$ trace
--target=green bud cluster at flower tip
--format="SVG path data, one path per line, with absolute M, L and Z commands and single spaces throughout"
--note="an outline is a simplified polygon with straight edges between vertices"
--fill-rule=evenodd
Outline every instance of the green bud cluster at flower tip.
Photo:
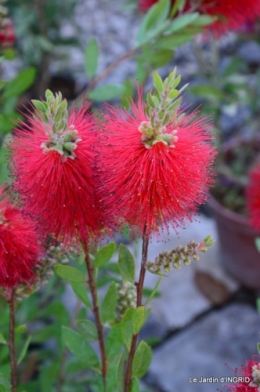
M 77 145 L 81 140 L 78 136 L 78 132 L 73 125 L 68 126 L 68 116 L 67 101 L 66 99 L 62 100 L 62 94 L 59 92 L 54 96 L 50 90 L 46 90 L 46 102 L 36 100 L 32 100 L 32 102 L 39 113 L 41 117 L 40 120 L 43 121 L 48 139 L 40 145 L 44 152 L 55 150 L 66 159 L 67 158 L 73 159 L 76 157 L 75 152 Z
M 182 100 L 179 96 L 183 90 L 188 86 L 186 85 L 179 90 L 177 88 L 181 80 L 181 76 L 176 77 L 176 67 L 163 82 L 158 72 L 153 72 L 153 80 L 155 89 L 147 94 L 147 103 L 145 108 L 145 112 L 150 121 L 143 121 L 140 125 L 138 129 L 142 134 L 141 140 L 146 148 L 150 148 L 156 143 L 160 142 L 174 149 L 175 144 L 178 140 L 177 129 L 172 130 L 171 132 L 167 131 L 167 124 L 173 124 L 177 127 L 184 114 L 179 114 L 179 110 Z

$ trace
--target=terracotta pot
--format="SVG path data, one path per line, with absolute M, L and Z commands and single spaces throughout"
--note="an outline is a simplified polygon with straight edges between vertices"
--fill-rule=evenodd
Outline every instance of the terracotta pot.
M 221 254 L 221 261 L 225 269 L 239 281 L 244 286 L 253 289 L 260 289 L 260 254 L 257 249 L 255 243 L 255 238 L 260 234 L 255 233 L 247 223 L 247 218 L 224 207 L 211 196 L 209 203 L 216 221 L 218 232 L 219 242 Z

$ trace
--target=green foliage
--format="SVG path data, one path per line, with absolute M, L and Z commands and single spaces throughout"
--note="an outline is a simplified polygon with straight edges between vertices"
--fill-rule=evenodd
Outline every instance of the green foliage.
M 78 320 L 77 322 L 77 326 L 79 333 L 85 340 L 89 341 L 93 341 L 97 340 L 98 335 L 97 334 L 97 329 L 95 324 L 89 320 Z
M 102 321 L 104 324 L 109 321 L 112 321 L 115 317 L 115 311 L 117 303 L 118 297 L 118 293 L 117 288 L 115 282 L 112 282 L 105 296 L 101 306 L 101 315 Z
M 146 342 L 142 341 L 141 342 L 136 351 L 133 362 L 133 368 L 132 373 L 133 377 L 141 378 L 147 371 L 151 362 L 152 358 L 152 351 L 150 347 L 148 346 Z
M 114 253 L 116 248 L 115 243 L 111 242 L 99 250 L 96 255 L 94 261 L 94 267 L 97 268 L 103 267 L 106 263 L 110 260 Z
M 84 58 L 85 62 L 85 68 L 86 72 L 90 79 L 94 78 L 96 74 L 98 62 L 98 57 L 99 53 L 97 41 L 95 39 L 91 39 L 88 43 L 85 50 L 85 54 Z
M 77 283 L 81 283 L 85 282 L 85 278 L 81 271 L 75 268 L 70 266 L 66 266 L 58 264 L 54 266 L 54 269 L 57 275 L 63 279 L 72 282 Z
M 71 329 L 66 327 L 62 327 L 62 339 L 63 341 L 71 352 L 81 361 L 87 364 L 88 367 L 95 368 L 97 367 L 99 362 L 96 354 L 94 350 L 91 345 L 86 341 L 88 340 L 82 340 L 82 335 L 77 334 L 76 332 Z
M 119 84 L 108 84 L 110 85 L 101 86 L 97 87 L 88 93 L 88 98 L 91 100 L 98 102 L 102 102 L 111 100 L 123 94 L 124 90 L 124 86 L 123 86 Z
M 35 79 L 36 75 L 36 70 L 34 67 L 30 67 L 21 71 L 17 76 L 8 83 L 5 86 L 3 94 L 3 99 L 5 100 L 12 97 L 16 97 L 23 93 L 24 92 L 31 86 Z
M 31 336 L 28 336 L 27 340 L 25 342 L 17 361 L 18 365 L 21 363 L 24 358 L 26 354 L 31 340 Z
M 134 259 L 131 253 L 125 245 L 121 244 L 120 245 L 118 251 L 118 264 L 120 272 L 124 280 L 134 283 L 135 279 L 135 264 Z
M 131 382 L 130 388 L 130 392 L 140 392 L 140 387 L 138 379 L 134 377 Z
M 91 308 L 91 303 L 89 298 L 87 292 L 86 288 L 84 284 L 80 282 L 71 282 L 71 285 L 74 292 L 81 301 L 89 308 Z

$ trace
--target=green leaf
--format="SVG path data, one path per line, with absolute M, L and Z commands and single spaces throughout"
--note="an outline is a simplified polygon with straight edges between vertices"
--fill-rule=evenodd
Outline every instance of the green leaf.
M 137 378 L 133 378 L 130 385 L 130 392 L 140 392 L 140 387 L 139 382 Z
M 171 10 L 170 16 L 171 18 L 174 17 L 177 12 L 178 11 L 182 11 L 186 2 L 186 0 L 175 0 Z
M 260 314 L 260 298 L 257 298 L 256 303 L 257 312 Z
M 106 348 L 107 358 L 111 361 L 116 358 L 117 358 L 122 349 L 123 344 L 123 340 L 121 328 L 121 324 L 119 323 L 110 330 L 107 336 L 105 344 Z
M 0 375 L 0 387 L 3 387 L 0 389 L 1 391 L 2 392 L 6 392 L 4 391 L 8 392 L 7 391 L 9 392 L 11 389 L 11 385 L 8 379 L 6 378 L 1 374 Z M 5 388 L 3 391 L 2 388 Z
M 114 253 L 116 248 L 116 246 L 114 242 L 111 242 L 99 250 L 96 255 L 94 261 L 94 266 L 95 268 L 99 268 L 103 266 L 110 260 Z
M 117 366 L 113 366 L 108 368 L 108 371 L 106 379 L 106 384 L 107 382 L 106 388 L 106 392 L 114 392 L 116 391 L 117 379 L 117 371 L 118 367 Z
M 258 251 L 259 253 L 260 251 L 260 238 L 258 237 L 256 238 L 255 239 L 255 244 Z
M 257 345 L 257 349 L 259 354 L 260 354 L 260 343 L 258 341 Z
M 136 41 L 138 45 L 142 45 L 147 42 L 153 37 L 163 31 L 165 27 L 165 20 L 169 14 L 170 6 L 170 0 L 161 0 L 151 7 L 145 15 L 137 33 Z
M 131 99 L 134 95 L 134 89 L 131 81 L 130 78 L 126 78 L 124 84 L 124 91 L 122 95 L 121 103 L 123 107 L 127 109 L 130 107 L 131 103 Z
M 125 360 L 123 354 L 122 354 L 119 360 L 118 364 L 117 381 L 117 385 L 118 391 L 122 391 L 123 389 L 123 385 L 124 379 L 123 381 L 124 372 Z
M 196 13 L 192 13 L 181 16 L 173 20 L 167 29 L 167 33 L 172 33 L 174 32 L 182 29 L 188 25 L 192 23 L 199 17 L 199 13 L 195 12 Z
M 68 281 L 77 283 L 81 283 L 85 282 L 85 278 L 81 271 L 75 268 L 70 266 L 66 266 L 58 264 L 56 264 L 55 266 L 54 264 L 54 269 L 57 275 L 63 279 Z
M 154 44 L 153 46 L 154 48 L 167 49 L 172 49 L 179 46 L 184 44 L 184 43 L 188 42 L 192 39 L 194 35 L 193 34 L 181 33 L 179 34 L 175 34 L 167 36 L 162 37 L 157 40 Z
M 216 21 L 216 17 L 208 15 L 204 14 L 206 15 L 200 15 L 195 21 L 194 19 L 193 25 L 199 26 L 203 26 L 208 25 Z
M 139 333 L 141 328 L 143 324 L 144 318 L 144 306 L 141 306 L 134 309 L 133 326 L 133 332 L 134 334 L 138 334 Z
M 150 347 L 148 346 L 146 342 L 142 341 L 141 342 L 138 347 L 134 356 L 132 374 L 133 377 L 141 378 L 147 371 L 151 362 L 152 358 L 152 351 Z
M 122 94 L 124 90 L 124 86 L 123 86 L 119 84 L 108 84 L 110 85 L 101 86 L 97 87 L 88 94 L 89 99 L 98 102 L 108 101 L 113 99 L 117 97 Z
M 92 38 L 94 39 L 90 39 L 86 47 L 84 59 L 85 67 L 86 72 L 90 79 L 94 78 L 96 74 L 97 69 L 99 52 L 98 45 L 96 39 Z
M 18 333 L 25 333 L 27 331 L 27 327 L 24 323 L 23 325 L 18 326 L 15 328 L 15 332 Z
M 36 70 L 33 66 L 22 71 L 13 79 L 9 82 L 4 91 L 3 95 L 3 99 L 6 99 L 14 96 L 18 96 L 22 93 L 24 92 L 31 86 L 35 79 L 36 75 Z
M 29 336 L 25 342 L 22 349 L 17 361 L 18 365 L 21 363 L 25 356 L 27 352 L 32 336 Z
M 156 89 L 161 93 L 163 90 L 163 83 L 161 78 L 159 74 L 155 71 L 153 73 L 153 82 Z
M 87 307 L 91 309 L 92 307 L 90 300 L 88 296 L 86 288 L 84 284 L 82 283 L 73 283 L 72 281 L 71 285 L 74 292 L 77 296 Z
M 76 324 L 80 335 L 86 340 L 89 341 L 94 341 L 98 339 L 97 329 L 95 324 L 89 320 L 78 320 Z
M 77 257 L 77 261 L 79 265 L 82 265 L 83 264 L 85 260 L 85 256 L 84 252 L 81 252 Z
M 85 340 L 82 340 L 82 336 L 78 334 L 69 328 L 63 326 L 62 329 L 62 337 L 63 341 L 71 352 L 75 355 L 75 357 L 82 361 L 82 362 L 86 362 L 87 365 L 92 367 L 98 365 L 98 358 L 94 350 L 90 344 Z
M 135 315 L 135 308 L 129 308 L 124 315 L 122 320 L 121 323 L 121 331 L 123 339 L 124 342 L 129 352 L 130 349 L 134 329 L 133 326 L 133 322 Z
M 135 264 L 134 259 L 131 253 L 128 249 L 124 244 L 120 244 L 119 246 L 118 253 L 118 264 L 120 272 L 124 280 L 134 283 L 135 279 Z
M 3 335 L 0 333 L 0 344 L 7 344 L 7 342 Z
M 118 291 L 115 282 L 112 282 L 112 283 L 108 289 L 101 306 L 101 318 L 103 323 L 105 323 L 114 319 L 115 318 L 115 314 L 114 313 L 116 308 L 118 297 Z
M 196 85 L 190 87 L 189 91 L 196 95 L 200 96 L 206 99 L 212 99 L 216 100 L 223 99 L 224 97 L 224 95 L 222 91 L 214 86 L 206 85 Z
M 143 306 L 145 306 L 153 299 L 156 294 L 161 282 L 162 278 L 163 277 L 160 277 L 157 282 L 149 297 L 145 303 L 145 305 Z

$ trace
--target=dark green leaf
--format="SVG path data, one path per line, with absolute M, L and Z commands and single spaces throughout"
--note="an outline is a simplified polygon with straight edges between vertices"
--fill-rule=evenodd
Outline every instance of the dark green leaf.
M 114 319 L 115 318 L 115 314 L 114 313 L 116 308 L 118 297 L 118 291 L 115 282 L 112 282 L 106 294 L 102 303 L 101 310 L 101 314 L 102 322 L 105 323 Z
M 193 24 L 197 26 L 203 26 L 208 25 L 214 22 L 215 20 L 216 22 L 216 17 L 208 15 L 204 14 L 206 15 L 201 15 L 197 18 L 195 19 L 197 20 L 194 20 Z
M 108 373 L 106 379 L 107 384 L 106 387 L 106 392 L 114 392 L 116 391 L 117 379 L 117 371 L 118 367 L 117 366 L 113 366 L 108 368 Z
M 94 39 L 90 39 L 86 47 L 85 52 L 84 60 L 85 64 L 85 68 L 86 72 L 90 79 L 94 78 L 96 74 L 98 62 L 98 57 L 99 53 L 97 41 L 93 38 Z
M 186 0 L 175 0 L 172 7 L 170 15 L 172 17 L 174 17 L 177 12 L 178 11 L 182 11 L 186 2 Z
M 21 351 L 20 355 L 19 355 L 17 363 L 20 364 L 24 358 L 27 352 L 30 342 L 32 337 L 30 335 L 25 342 Z
M 172 49 L 179 46 L 184 44 L 192 39 L 194 35 L 193 34 L 181 33 L 179 34 L 175 34 L 167 36 L 162 37 L 157 40 L 154 44 L 153 46 L 154 48 L 167 49 Z
M 111 361 L 118 356 L 121 351 L 123 345 L 123 341 L 121 328 L 121 324 L 118 324 L 110 330 L 107 337 L 105 342 L 106 348 L 107 358 Z
M 114 242 L 111 242 L 99 250 L 96 255 L 94 261 L 94 266 L 95 268 L 99 268 L 103 266 L 110 260 L 114 253 L 116 248 L 116 246 Z
M 120 244 L 119 246 L 118 253 L 118 264 L 120 272 L 124 280 L 134 283 L 135 279 L 135 264 L 134 259 L 131 253 L 128 249 L 124 244 Z
M 135 309 L 133 308 L 129 308 L 124 315 L 122 320 L 121 323 L 121 331 L 123 339 L 124 342 L 128 350 L 130 350 L 133 333 L 133 322 L 135 314 Z
M 88 341 L 94 341 L 98 339 L 97 330 L 96 325 L 89 320 L 78 320 L 77 323 L 77 327 L 79 332 L 82 337 Z
M 118 365 L 117 380 L 117 385 L 118 391 L 122 391 L 123 389 L 123 382 L 124 368 L 125 362 L 124 357 L 125 356 L 121 355 Z
M 130 392 L 140 392 L 140 387 L 139 382 L 137 378 L 133 378 L 130 385 Z
M 219 89 L 214 86 L 206 85 L 199 85 L 191 86 L 189 90 L 191 92 L 196 95 L 200 96 L 206 99 L 210 99 L 211 98 L 216 99 L 218 100 L 223 98 L 224 96 L 223 92 Z
M 23 325 L 18 326 L 15 328 L 15 332 L 18 333 L 25 333 L 27 331 L 27 327 L 24 323 Z
M 86 340 L 82 340 L 82 337 L 78 334 L 72 330 L 66 327 L 62 327 L 62 337 L 63 341 L 71 352 L 80 360 L 84 362 L 89 366 L 97 366 L 99 361 L 98 360 L 97 356 L 94 350 Z
M 124 83 L 124 93 L 123 91 L 121 102 L 122 106 L 126 108 L 127 110 L 130 106 L 131 102 L 131 98 L 132 98 L 134 94 L 134 89 L 131 80 L 128 78 L 127 77 Z
M 199 13 L 195 12 L 196 13 L 190 13 L 179 17 L 173 20 L 167 29 L 167 33 L 172 33 L 174 32 L 182 29 L 188 25 L 192 23 L 199 17 Z
M 35 79 L 36 74 L 36 70 L 33 66 L 22 71 L 13 79 L 9 82 L 4 91 L 3 98 L 6 99 L 13 96 L 18 96 L 25 91 L 31 86 Z
M 90 302 L 85 285 L 82 283 L 71 283 L 72 288 L 74 292 L 77 296 L 88 308 L 92 308 L 91 302 Z
M 73 267 L 69 266 L 62 265 L 56 264 L 54 267 L 54 269 L 57 275 L 63 279 L 72 282 L 79 283 L 83 283 L 85 280 L 85 278 L 81 271 Z
M 0 373 L 0 387 L 6 388 L 2 391 L 5 392 L 10 391 L 11 389 L 11 385 L 8 379 L 3 376 Z M 1 391 L 3 390 L 1 389 L 0 389 Z
M 133 365 L 132 376 L 134 377 L 141 378 L 147 371 L 151 362 L 152 356 L 152 351 L 150 347 L 148 346 L 146 342 L 142 341 L 141 342 L 138 347 L 134 356 Z
M 134 309 L 133 326 L 133 332 L 134 334 L 138 334 L 143 324 L 144 318 L 144 306 L 141 306 Z
M 0 344 L 7 344 L 7 342 L 3 335 L 0 333 Z
M 122 94 L 124 90 L 124 86 L 123 86 L 119 84 L 111 84 L 109 85 L 101 86 L 97 87 L 88 94 L 90 100 L 96 101 L 99 102 L 108 101 L 113 99 L 117 97 Z

